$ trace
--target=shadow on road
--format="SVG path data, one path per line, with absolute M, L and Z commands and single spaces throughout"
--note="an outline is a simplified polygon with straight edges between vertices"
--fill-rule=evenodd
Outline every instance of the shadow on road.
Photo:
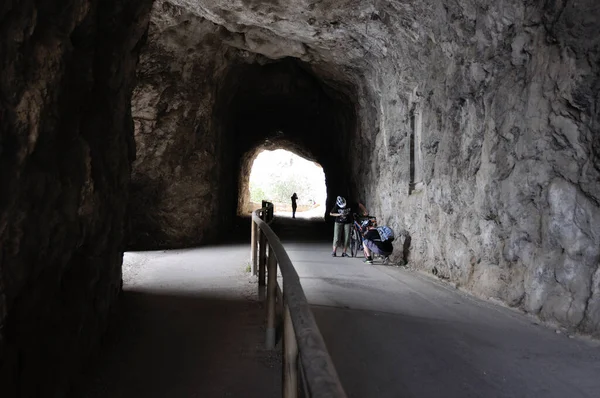
M 321 243 L 331 241 L 333 236 L 333 223 L 317 219 L 302 219 L 298 218 L 294 219 L 287 217 L 276 217 L 270 226 L 283 242 L 290 241 L 306 243 Z M 227 236 L 227 242 L 244 243 L 250 243 L 250 217 L 238 217 L 236 221 L 234 229 Z
M 230 300 L 211 297 L 176 295 L 131 291 L 125 291 L 123 295 L 118 319 L 113 324 L 93 365 L 86 369 L 76 384 L 70 397 L 101 397 L 105 398 L 134 397 L 244 397 L 250 390 L 266 397 L 274 397 L 280 395 L 280 360 L 276 351 L 266 351 L 259 342 L 263 341 L 264 308 L 256 301 Z
M 272 225 L 274 231 L 283 242 L 290 241 L 306 243 L 322 243 L 332 239 L 333 229 L 333 223 L 328 223 L 322 220 L 309 220 L 285 218 L 281 217 L 275 219 Z

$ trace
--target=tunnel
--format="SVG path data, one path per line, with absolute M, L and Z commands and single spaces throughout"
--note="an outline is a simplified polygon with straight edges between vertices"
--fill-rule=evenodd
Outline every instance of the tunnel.
M 259 148 L 287 149 L 322 165 L 325 172 L 329 198 L 339 195 L 354 195 L 353 180 L 349 171 L 351 166 L 350 149 L 355 144 L 357 127 L 355 95 L 352 84 L 325 73 L 300 60 L 290 57 L 273 60 L 258 56 L 251 59 L 241 57 L 238 51 L 227 49 L 228 59 L 216 72 L 202 70 L 206 74 L 218 72 L 216 87 L 194 86 L 195 82 L 182 82 L 186 87 L 165 89 L 155 82 L 168 72 L 155 68 L 146 73 L 144 56 L 155 59 L 150 46 L 148 54 L 142 53 L 138 85 L 133 95 L 133 118 L 136 125 L 137 158 L 133 166 L 133 197 L 131 201 L 131 248 L 142 248 L 187 246 L 218 238 L 218 232 L 226 230 L 231 226 L 248 182 L 251 161 Z M 206 94 L 213 102 L 198 105 L 202 111 L 188 109 L 190 100 L 197 101 L 198 90 L 210 90 Z M 147 130 L 160 130 L 166 140 L 161 142 L 157 158 L 155 137 L 146 135 Z M 326 64 L 320 66 L 329 72 L 333 67 Z M 173 35 L 182 35 L 181 30 L 174 30 Z M 154 44 L 162 46 L 162 38 Z M 178 101 L 187 101 L 179 105 L 173 105 Z M 219 228 L 207 228 L 217 223 Z M 188 62 L 199 62 L 195 57 Z M 238 170 L 243 171 L 239 180 Z M 183 23 L 178 20 L 169 23 Z
M 347 194 L 351 180 L 350 175 L 344 171 L 349 169 L 350 160 L 346 158 L 356 123 L 353 103 L 342 93 L 327 86 L 308 70 L 306 66 L 288 58 L 264 65 L 252 64 L 234 68 L 226 75 L 215 115 L 223 125 L 223 134 L 234 142 L 232 170 L 241 170 L 242 180 L 236 185 L 231 198 L 236 199 L 233 205 L 236 210 L 247 188 L 251 162 L 259 148 L 282 149 L 290 150 L 322 165 L 326 176 L 326 183 L 329 188 L 329 197 L 335 197 L 336 192 Z M 232 213 L 230 208 L 227 213 Z
M 383 224 L 391 226 L 407 245 L 399 245 L 393 256 L 407 260 L 414 269 L 433 275 L 477 297 L 496 300 L 540 319 L 597 338 L 600 331 L 600 8 L 596 0 L 527 2 L 517 1 L 331 1 L 311 2 L 273 1 L 95 0 L 6 1 L 0 5 L 0 379 L 2 396 L 62 396 L 79 367 L 94 353 L 120 303 L 123 253 L 128 250 L 159 250 L 200 246 L 222 241 L 239 222 L 238 210 L 248 183 L 251 162 L 260 149 L 287 149 L 324 167 L 328 209 L 340 194 L 364 204 Z
M 318 163 L 305 158 L 294 152 L 280 148 L 275 149 L 269 143 L 247 154 L 250 159 L 240 170 L 240 178 L 237 211 L 238 216 L 249 216 L 251 212 L 262 207 L 262 201 L 266 200 L 274 205 L 274 215 L 278 217 L 295 217 L 291 200 L 294 193 L 296 194 L 296 209 L 300 218 L 314 218 L 321 219 L 325 217 L 327 191 L 324 172 L 322 166 Z

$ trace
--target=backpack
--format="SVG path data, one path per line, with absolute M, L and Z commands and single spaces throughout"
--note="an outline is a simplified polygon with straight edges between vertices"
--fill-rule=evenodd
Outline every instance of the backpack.
M 386 226 L 381 226 L 376 228 L 380 236 L 382 242 L 388 241 L 392 242 L 394 239 L 394 233 L 392 229 L 390 227 Z

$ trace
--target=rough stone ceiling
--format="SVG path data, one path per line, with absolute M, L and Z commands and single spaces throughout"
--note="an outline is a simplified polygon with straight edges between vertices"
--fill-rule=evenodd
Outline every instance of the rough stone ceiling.
M 398 69 L 414 69 L 417 65 L 413 55 L 430 36 L 423 27 L 427 20 L 422 17 L 436 12 L 424 2 L 381 1 L 377 0 L 370 2 L 351 0 L 298 1 L 294 2 L 285 1 L 195 0 L 171 0 L 172 4 L 182 7 L 191 13 L 222 27 L 220 35 L 225 44 L 273 59 L 293 57 L 311 64 L 320 77 L 336 81 L 357 79 L 386 58 L 399 64 Z M 408 72 L 399 74 L 408 77 L 414 75 Z M 405 87 L 412 90 L 412 82 Z
M 375 6 L 369 2 L 351 0 L 339 1 L 335 0 L 286 2 L 272 1 L 251 1 L 206 0 L 202 1 L 174 0 L 173 4 L 179 5 L 198 15 L 224 27 L 235 35 L 228 41 L 232 44 L 274 58 L 289 56 L 297 57 L 307 61 L 316 61 L 324 59 L 353 60 L 361 59 L 369 52 L 375 55 L 383 55 L 387 52 L 386 39 L 389 33 L 385 31 L 385 24 L 380 23 L 382 17 L 389 18 L 387 13 L 383 17 Z M 409 5 L 395 1 L 395 15 L 410 15 L 414 12 Z M 394 33 L 413 41 L 418 35 L 408 29 Z

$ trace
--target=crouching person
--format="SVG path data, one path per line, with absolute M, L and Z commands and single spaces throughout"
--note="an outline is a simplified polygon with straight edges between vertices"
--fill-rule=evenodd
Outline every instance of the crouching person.
M 393 251 L 392 241 L 394 240 L 394 235 L 392 229 L 386 226 L 378 227 L 374 227 L 373 225 L 369 225 L 364 235 L 363 245 L 365 258 L 364 262 L 366 263 L 373 264 L 373 259 L 372 255 L 375 254 L 385 257 L 387 257 L 391 255 Z

